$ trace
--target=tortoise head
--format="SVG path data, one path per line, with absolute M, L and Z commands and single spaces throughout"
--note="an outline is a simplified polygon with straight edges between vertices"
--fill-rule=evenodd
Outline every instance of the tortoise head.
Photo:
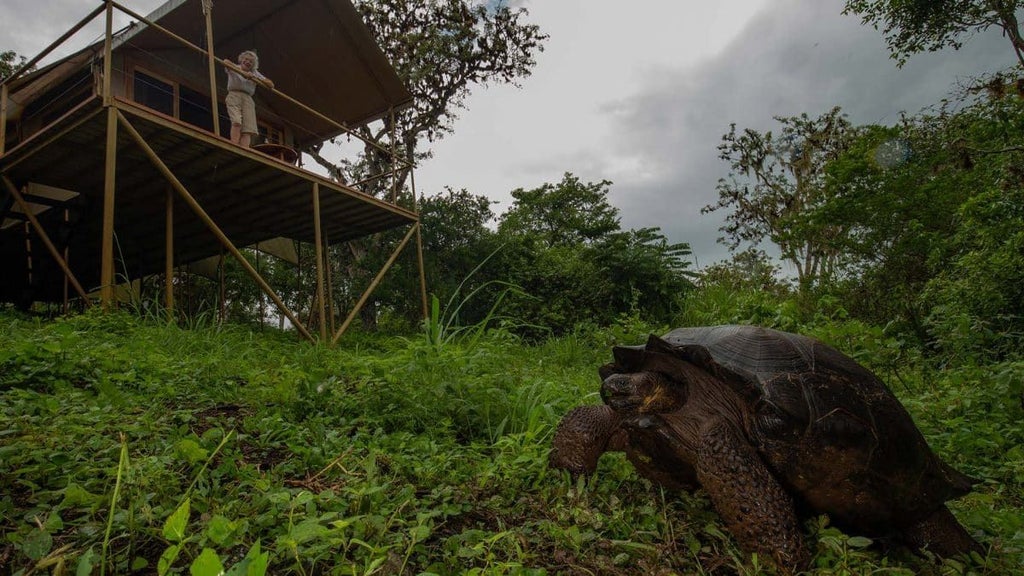
M 681 408 L 689 396 L 691 387 L 695 381 L 707 381 L 708 377 L 734 380 L 739 378 L 713 360 L 708 349 L 700 345 L 690 345 L 676 346 L 652 334 L 644 346 L 617 346 L 613 348 L 614 362 L 599 369 L 603 382 L 601 394 L 606 404 L 623 415 L 662 414 L 675 411 Z
M 615 411 L 624 415 L 659 414 L 678 410 L 686 402 L 686 387 L 662 372 L 651 370 L 638 371 L 640 372 L 611 373 L 604 379 L 601 390 L 601 395 L 604 402 Z

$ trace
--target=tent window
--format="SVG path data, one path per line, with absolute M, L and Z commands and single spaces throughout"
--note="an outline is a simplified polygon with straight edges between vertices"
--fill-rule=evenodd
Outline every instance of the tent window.
M 212 120 L 211 105 L 209 96 L 182 85 L 179 88 L 179 111 L 180 119 L 185 122 L 212 132 Z
M 161 79 L 136 67 L 133 74 L 133 97 L 135 101 L 149 108 L 180 120 L 206 131 L 213 132 L 211 99 L 209 95 L 179 83 Z M 256 142 L 284 143 L 284 135 L 280 127 L 261 122 L 257 125 L 261 136 Z M 219 107 L 220 134 L 225 137 L 230 133 L 230 122 L 227 116 L 225 107 L 222 103 Z
M 163 81 L 136 69 L 134 76 L 134 100 L 140 104 L 169 116 L 174 116 L 175 88 L 173 84 Z
M 281 130 L 273 126 L 261 123 L 258 123 L 258 130 L 260 138 L 258 138 L 257 142 L 273 143 L 278 144 L 283 144 L 284 142 Z

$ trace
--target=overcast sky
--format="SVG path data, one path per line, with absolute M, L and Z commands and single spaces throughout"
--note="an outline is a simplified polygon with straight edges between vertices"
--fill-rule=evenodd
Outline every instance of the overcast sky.
M 731 123 L 760 130 L 774 129 L 773 116 L 819 115 L 838 104 L 854 123 L 895 123 L 901 111 L 915 112 L 942 99 L 957 82 L 979 73 L 999 70 L 1015 63 L 1008 42 L 995 31 L 971 39 L 962 50 L 914 56 L 902 70 L 888 56 L 882 36 L 855 17 L 841 16 L 842 0 L 720 0 L 716 2 L 682 2 L 675 0 L 516 0 L 550 37 L 531 77 L 518 88 L 503 86 L 475 90 L 455 126 L 455 133 L 434 146 L 435 156 L 416 173 L 417 190 L 432 196 L 448 186 L 493 198 L 497 214 L 509 208 L 511 190 L 558 182 L 567 171 L 586 181 L 612 180 L 610 202 L 620 210 L 623 228 L 660 227 L 672 242 L 690 242 L 700 268 L 728 256 L 717 242 L 720 215 L 700 216 L 700 207 L 716 201 L 715 183 L 728 172 L 715 149 Z M 95 0 L 0 0 L 0 47 L 32 57 L 99 3 Z M 163 3 L 158 0 L 124 1 L 137 12 L 146 13 Z M 92 39 L 99 29 L 82 34 Z

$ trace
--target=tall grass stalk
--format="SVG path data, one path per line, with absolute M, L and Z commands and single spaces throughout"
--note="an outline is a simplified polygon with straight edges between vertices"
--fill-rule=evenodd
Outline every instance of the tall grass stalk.
M 233 435 L 235 431 L 232 429 L 222 440 L 206 460 L 201 468 L 194 476 L 192 481 L 182 496 L 182 502 L 186 497 L 187 499 L 194 488 L 203 472 L 207 469 L 209 465 L 223 447 Z
M 121 449 L 114 490 L 109 509 L 106 529 L 102 546 L 101 559 L 101 576 L 105 576 L 105 570 L 107 562 L 107 556 L 117 501 L 118 501 L 122 476 L 128 465 L 128 458 L 127 443 L 123 434 L 120 435 Z

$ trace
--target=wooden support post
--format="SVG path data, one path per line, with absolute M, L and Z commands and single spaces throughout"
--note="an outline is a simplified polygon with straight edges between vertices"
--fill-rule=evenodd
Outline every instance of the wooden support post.
M 421 230 L 421 223 L 419 219 L 418 204 L 415 181 L 415 173 L 414 168 L 410 167 L 410 179 L 413 204 L 413 209 L 417 214 L 417 221 L 416 225 L 418 266 L 419 270 L 423 319 L 425 320 L 429 317 L 429 313 L 426 284 L 424 259 L 423 254 L 423 246 Z
M 220 252 L 220 256 L 218 264 L 218 300 L 219 320 L 222 325 L 227 320 L 226 300 L 226 283 L 225 256 L 223 248 Z M 259 274 L 258 269 L 256 274 Z
M 112 96 L 111 91 L 112 60 L 113 20 L 113 4 L 110 0 L 106 0 L 106 27 L 104 45 L 103 78 L 102 80 L 103 100 L 103 105 L 108 108 L 111 104 L 111 100 Z
M 169 182 L 190 208 L 236 259 L 249 275 L 259 286 L 267 296 L 271 298 L 278 307 L 280 311 L 286 315 L 296 328 L 300 335 L 308 340 L 313 341 L 312 337 L 305 327 L 284 303 L 279 296 L 256 271 L 220 228 L 212 219 L 139 133 L 129 121 L 118 110 L 117 114 L 121 124 L 153 164 Z
M 52 256 L 70 281 L 75 289 L 85 302 L 86 307 L 90 306 L 87 294 L 71 271 L 67 264 L 56 247 L 51 241 L 44 228 L 32 212 L 29 206 L 8 176 L 4 175 L 2 177 L 3 183 L 20 207 Z
M 314 181 L 313 184 L 313 205 L 314 231 L 317 265 L 316 264 L 317 281 L 316 292 L 319 311 L 319 318 L 320 324 L 319 329 L 321 342 L 325 342 L 327 338 L 326 309 L 324 298 L 324 272 L 323 268 L 324 260 L 322 241 L 321 220 L 319 191 L 319 183 Z
M 63 283 L 63 314 L 67 315 L 69 311 L 69 293 L 70 283 L 66 274 Z M 63 211 L 63 220 L 66 227 L 70 226 L 69 210 L 66 207 Z M 69 253 L 70 249 L 69 243 L 65 245 L 63 256 L 65 262 L 69 262 Z
M 259 301 L 260 328 L 261 332 L 264 330 L 265 304 L 265 300 L 263 294 L 259 294 Z M 261 268 L 261 254 L 257 243 L 255 251 L 256 269 L 258 274 L 262 275 Z
M 412 226 L 382 268 L 375 277 L 347 317 L 332 340 L 332 344 L 336 344 L 339 339 L 359 312 L 397 258 L 416 230 L 415 226 Z
M 114 269 L 113 246 L 116 178 L 117 135 L 118 125 L 118 112 L 115 106 L 109 106 L 107 110 L 106 158 L 105 166 L 103 216 L 101 247 L 101 273 L 100 280 L 101 304 L 104 309 L 108 309 L 113 301 Z
M 174 221 L 173 217 L 174 195 L 172 188 L 169 185 L 166 190 L 165 241 L 165 306 L 168 317 L 168 321 L 172 323 L 175 321 L 174 300 Z
M 330 324 L 329 331 L 333 335 L 335 327 L 335 319 L 333 281 L 333 272 L 332 261 L 329 249 L 329 239 L 325 233 L 324 243 L 326 256 L 325 260 L 326 268 L 326 297 L 328 308 L 328 315 Z
M 6 133 L 9 93 L 8 85 L 6 82 L 0 85 L 0 157 L 5 153 Z
M 390 161 L 391 175 L 391 198 L 392 204 L 397 204 L 397 167 L 396 163 L 397 157 L 396 148 L 397 144 L 396 140 L 397 136 L 396 118 L 394 109 L 392 106 L 389 110 L 391 129 L 390 139 L 391 141 Z
M 417 255 L 420 281 L 422 310 L 424 320 L 429 317 L 429 311 L 427 297 L 425 270 L 423 252 L 423 245 L 421 231 L 421 225 L 418 220 L 415 226 L 416 230 L 417 248 Z
M 211 105 L 214 134 L 220 137 L 220 129 L 218 99 L 216 79 L 216 60 L 214 52 L 212 21 L 212 3 L 203 2 L 203 11 L 205 15 L 206 27 L 206 36 L 209 76 L 211 100 Z

